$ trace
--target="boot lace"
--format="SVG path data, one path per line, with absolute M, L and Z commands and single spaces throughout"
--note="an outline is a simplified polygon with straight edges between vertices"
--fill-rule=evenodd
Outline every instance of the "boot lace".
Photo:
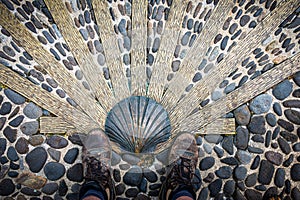
M 92 181 L 96 181 L 100 183 L 103 186 L 107 185 L 109 181 L 110 173 L 109 169 L 108 169 L 106 164 L 98 160 L 94 157 L 87 156 L 84 158 L 87 166 L 87 170 L 85 174 L 85 178 L 88 180 Z
M 199 176 L 195 173 L 196 161 L 189 159 L 181 157 L 171 165 L 172 169 L 170 173 L 171 173 L 171 175 L 169 179 L 169 184 L 170 184 L 172 188 L 176 188 L 177 185 L 183 185 L 190 186 L 194 187 L 195 184 L 197 184 L 201 183 L 201 180 Z

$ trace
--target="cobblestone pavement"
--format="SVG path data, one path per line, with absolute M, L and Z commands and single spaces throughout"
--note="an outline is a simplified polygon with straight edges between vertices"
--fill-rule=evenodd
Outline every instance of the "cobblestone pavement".
M 198 200 L 211 199 L 222 199 L 253 200 L 266 199 L 278 195 L 285 200 L 300 200 L 300 71 L 278 84 L 228 113 L 223 117 L 236 119 L 236 135 L 207 134 L 209 135 L 195 135 L 199 149 L 199 160 L 196 173 L 202 180 L 197 186 Z M 83 181 L 83 167 L 81 161 L 82 144 L 79 134 L 61 135 L 40 132 L 40 118 L 54 115 L 8 87 L 0 83 L 0 199 L 28 199 L 37 200 L 66 199 L 73 200 L 78 199 L 78 193 Z M 300 37 L 299 33 L 300 27 L 299 8 L 294 8 L 288 18 L 283 22 L 249 54 L 245 54 L 235 70 L 219 84 L 215 88 L 200 104 L 201 109 L 212 104 L 291 57 L 299 53 Z M 281 1 L 267 0 L 246 1 L 238 0 L 229 13 L 224 15 L 223 25 L 215 36 L 193 77 L 184 92 L 183 96 L 188 94 L 193 87 L 206 76 L 215 76 L 210 73 L 212 68 L 223 60 L 260 22 L 277 8 Z M 135 154 L 113 152 L 112 165 L 112 174 L 116 185 L 117 199 L 157 199 L 161 183 L 165 180 L 168 151 L 167 149 L 158 154 L 141 157 Z M 61 34 L 43 0 L 20 1 L 12 0 L 2 0 L 1 4 L 6 6 L 41 44 L 88 92 L 92 93 L 89 83 Z M 63 87 L 41 68 L 28 52 L 18 43 L 0 23 L 0 63 L 21 75 L 62 101 L 77 107 L 76 102 L 65 92 Z M 186 11 L 171 67 L 173 71 L 168 74 L 168 83 L 180 72 L 180 66 L 216 8 L 219 2 L 210 0 L 202 1 L 187 1 Z M 102 42 L 99 38 L 99 32 L 90 0 L 64 0 L 76 27 L 102 71 L 107 83 L 111 85 L 110 75 L 108 69 Z M 147 77 L 150 78 L 155 58 L 159 49 L 163 31 L 173 1 L 159 0 L 155 1 L 149 0 L 148 11 Z M 131 0 L 107 1 L 110 8 L 126 75 L 130 79 L 131 39 Z

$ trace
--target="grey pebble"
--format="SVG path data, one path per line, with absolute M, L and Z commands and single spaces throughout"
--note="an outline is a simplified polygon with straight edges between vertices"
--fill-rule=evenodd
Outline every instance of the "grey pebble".
M 42 116 L 42 109 L 38 106 L 32 102 L 29 102 L 25 107 L 23 111 L 23 112 L 28 118 L 32 119 L 36 119 Z
M 141 161 L 140 158 L 131 154 L 124 154 L 123 156 L 122 154 L 122 159 L 130 164 L 135 165 Z
M 47 138 L 47 144 L 52 147 L 58 149 L 66 147 L 68 144 L 68 142 L 64 137 L 56 135 L 54 135 Z
M 288 97 L 291 93 L 293 88 L 292 83 L 288 80 L 286 80 L 282 82 L 276 86 L 275 87 L 272 92 L 272 93 L 278 100 L 282 100 Z
M 249 109 L 247 105 L 243 105 L 234 110 L 234 112 L 233 112 L 237 123 L 241 125 L 248 125 L 249 121 L 250 123 L 251 114 Z
M 87 41 L 88 39 L 88 33 L 86 29 L 80 29 L 79 31 L 81 34 L 84 40 Z
M 234 142 L 235 146 L 239 149 L 245 150 L 248 146 L 249 136 L 249 131 L 246 129 L 240 126 L 236 129 L 236 133 L 237 133 L 235 137 L 234 138 Z
M 191 35 L 191 33 L 189 30 L 188 33 L 187 31 L 181 39 L 181 43 L 183 46 L 187 45 Z
M 52 159 L 58 162 L 60 161 L 61 153 L 61 152 L 52 148 L 49 148 L 47 149 L 48 153 Z
M 239 166 L 238 168 L 237 166 L 234 170 L 234 177 L 238 180 L 244 180 L 246 177 L 247 173 L 247 169 L 243 166 Z
M 212 100 L 215 101 L 216 101 L 222 97 L 222 93 L 219 91 L 214 91 L 211 95 Z
M 270 95 L 266 94 L 261 94 L 253 99 L 250 103 L 250 110 L 256 114 L 260 114 L 268 112 L 271 106 L 272 101 L 272 97 Z
M 217 46 L 215 47 L 214 48 L 211 53 L 208 59 L 210 61 L 214 61 L 217 57 L 219 54 L 219 47 Z
M 237 158 L 241 163 L 246 165 L 246 164 L 250 163 L 252 157 L 250 153 L 246 151 L 242 150 L 238 150 L 236 153 L 236 156 Z
M 206 153 L 211 154 L 212 152 L 212 146 L 208 144 L 205 143 L 203 146 L 204 149 Z
M 22 124 L 20 128 L 23 134 L 27 135 L 31 135 L 29 136 L 36 134 L 38 132 L 39 126 L 39 122 L 37 121 L 32 121 L 30 122 L 26 122 Z
M 99 53 L 97 59 L 98 63 L 102 66 L 106 65 L 105 64 L 105 58 L 103 54 L 101 53 Z
M 231 155 L 233 155 L 234 150 L 233 145 L 233 136 L 228 136 L 224 137 L 224 138 L 221 145 L 222 145 L 223 149 L 229 153 Z
M 223 137 L 221 135 L 213 134 L 208 134 L 204 136 L 204 138 L 207 142 L 212 143 L 218 144 L 218 143 L 222 141 Z
M 25 99 L 24 97 L 9 89 L 5 89 L 4 92 L 5 94 L 9 99 L 10 100 L 14 103 L 18 105 L 25 103 Z
M 232 83 L 227 86 L 226 87 L 224 91 L 226 94 L 227 94 L 234 90 L 236 86 L 235 83 Z

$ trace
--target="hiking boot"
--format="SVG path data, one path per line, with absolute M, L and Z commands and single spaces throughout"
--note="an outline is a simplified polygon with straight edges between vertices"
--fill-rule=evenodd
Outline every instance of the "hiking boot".
M 113 181 L 111 177 L 110 167 L 111 165 L 110 161 L 111 161 L 112 150 L 109 141 L 109 139 L 103 131 L 99 129 L 95 129 L 90 132 L 85 138 L 83 143 L 82 156 L 82 160 L 84 171 L 84 176 L 85 182 L 82 187 L 80 191 L 80 199 L 89 189 L 93 189 L 97 191 L 101 191 L 107 199 L 111 199 L 111 200 L 115 199 L 115 189 Z
M 195 171 L 198 160 L 198 149 L 194 135 L 189 133 L 180 133 L 175 139 L 171 147 L 169 155 L 169 161 L 170 165 L 167 168 L 167 177 L 160 190 L 159 199 L 164 200 L 172 199 L 173 194 L 177 193 L 177 192 L 182 190 L 186 190 L 193 195 L 194 199 L 196 198 L 196 190 L 194 185 L 200 182 L 200 178 L 196 175 L 195 176 Z M 193 181 L 198 178 L 197 182 Z

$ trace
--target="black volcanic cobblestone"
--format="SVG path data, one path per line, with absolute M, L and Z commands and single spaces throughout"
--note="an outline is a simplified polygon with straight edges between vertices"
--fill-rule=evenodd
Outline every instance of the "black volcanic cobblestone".
M 126 172 L 123 178 L 124 183 L 131 186 L 137 186 L 141 183 L 142 179 L 142 172 L 141 168 L 137 166 L 134 166 L 127 171 L 129 172 Z
M 248 145 L 249 135 L 249 131 L 246 129 L 240 126 L 236 129 L 236 134 L 234 138 L 234 142 L 235 146 L 239 149 L 245 150 L 246 149 Z
M 296 164 L 295 164 L 291 167 L 290 176 L 291 174 L 291 179 L 294 181 L 300 181 L 300 164 L 298 163 Z
M 64 161 L 67 163 L 71 164 L 74 163 L 79 153 L 79 149 L 77 148 L 71 148 L 73 149 L 69 149 L 64 157 Z
M 274 182 L 276 186 L 280 188 L 284 186 L 285 176 L 285 172 L 283 168 L 279 168 L 276 170 Z
M 48 195 L 50 195 L 54 193 L 58 190 L 58 184 L 54 182 L 52 183 L 48 183 L 42 188 L 42 192 Z
M 7 143 L 5 139 L 4 138 L 0 138 L 0 156 L 3 155 L 4 151 L 5 153 Z
M 5 89 L 4 92 L 7 97 L 15 104 L 19 105 L 24 103 L 25 102 L 25 98 L 13 91 L 9 89 Z
M 68 145 L 68 141 L 64 138 L 60 136 L 54 135 L 55 136 L 50 136 L 47 140 L 47 144 L 52 147 L 58 149 L 66 147 Z
M 288 154 L 291 152 L 291 148 L 287 141 L 286 140 L 282 138 L 278 138 L 278 142 L 279 146 L 283 153 Z
M 5 196 L 12 194 L 15 190 L 15 186 L 11 179 L 3 179 L 2 181 L 1 179 L 0 186 L 0 195 Z
M 43 147 L 37 147 L 34 149 L 26 155 L 25 159 L 28 165 L 29 165 L 29 169 L 33 172 L 36 173 L 40 171 L 44 165 L 48 156 L 47 157 L 47 153 Z
M 207 158 L 203 158 L 200 162 L 199 166 L 200 170 L 206 170 L 212 167 L 215 163 L 215 161 L 213 157 L 205 157 Z
M 4 129 L 3 133 L 6 138 L 7 138 L 10 143 L 12 143 L 16 141 L 17 137 L 17 131 L 16 129 L 12 129 L 12 128 L 8 126 Z
M 120 170 L 116 169 L 113 170 L 113 175 L 114 179 L 116 182 L 120 182 L 121 181 L 121 177 Z
M 17 141 L 15 145 L 15 148 L 18 153 L 22 154 L 26 154 L 29 150 L 29 143 L 25 138 L 21 137 L 17 140 Z
M 227 136 L 225 137 L 224 138 L 222 144 L 223 149 L 229 153 L 231 155 L 233 155 L 234 150 L 233 145 L 233 137 L 231 136 Z
M 80 163 L 78 163 L 74 165 L 67 170 L 67 174 L 66 174 L 68 179 L 75 182 L 82 182 L 83 180 L 83 165 Z
M 246 177 L 247 173 L 247 169 L 245 167 L 241 166 L 237 167 L 234 169 L 234 177 L 238 180 L 244 180 Z
M 152 171 L 148 169 L 149 170 L 145 170 L 145 168 L 143 174 L 145 178 L 149 181 L 153 183 L 157 181 L 158 179 L 157 174 Z
M 231 167 L 227 166 L 223 166 L 219 168 L 215 173 L 219 178 L 226 179 L 231 177 L 232 173 L 232 171 Z
M 265 118 L 262 116 L 256 116 L 252 118 L 248 126 L 250 132 L 257 134 L 264 134 L 266 132 L 265 123 Z
M 12 161 L 16 161 L 19 160 L 19 157 L 15 149 L 15 147 L 14 149 L 11 145 L 8 149 L 7 154 L 8 159 Z
M 280 166 L 283 160 L 283 156 L 279 153 L 271 151 L 267 151 L 265 154 L 265 156 L 267 159 L 269 161 L 274 164 L 279 166 L 279 164 Z
M 263 184 L 267 185 L 271 182 L 274 172 L 274 166 L 270 162 L 266 160 L 262 160 L 260 165 L 258 177 L 258 181 Z
M 211 197 L 215 197 L 220 191 L 222 187 L 222 180 L 220 179 L 216 179 L 216 180 L 209 184 L 208 186 L 209 192 L 210 190 L 210 195 Z

